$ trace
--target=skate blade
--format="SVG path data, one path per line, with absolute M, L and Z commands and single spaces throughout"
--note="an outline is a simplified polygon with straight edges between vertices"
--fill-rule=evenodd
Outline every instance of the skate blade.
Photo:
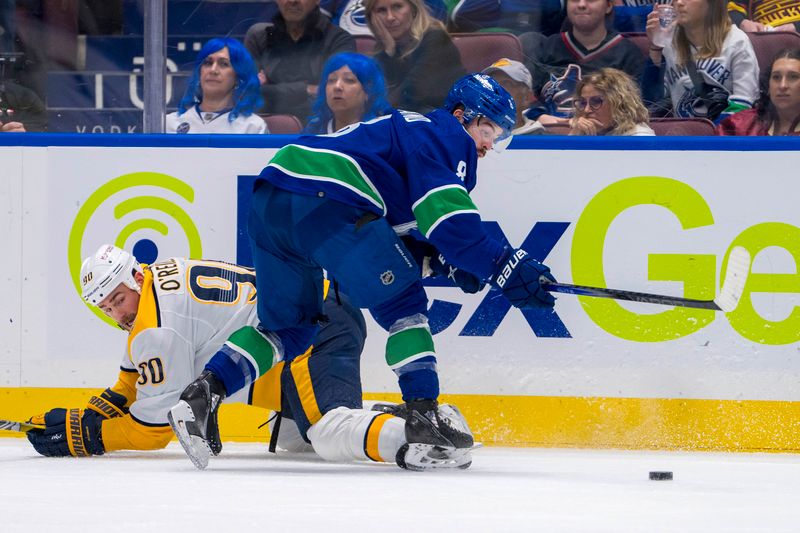
M 443 469 L 468 469 L 472 462 L 471 451 L 481 445 L 470 448 L 458 448 L 416 443 L 409 443 L 409 448 L 405 456 L 405 462 L 407 469 L 417 471 Z
M 168 420 L 182 447 L 196 468 L 203 470 L 207 467 L 212 453 L 208 443 L 203 439 L 197 436 L 190 434 L 186 426 L 187 422 L 195 422 L 195 417 L 191 408 L 186 402 L 181 400 L 178 404 L 173 407 L 168 414 Z

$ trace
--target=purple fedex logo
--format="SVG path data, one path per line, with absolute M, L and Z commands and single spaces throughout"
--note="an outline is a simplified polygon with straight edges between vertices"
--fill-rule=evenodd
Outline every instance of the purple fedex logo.
M 496 288 L 483 292 L 482 300 L 458 335 L 463 336 L 492 336 L 512 307 L 508 301 L 499 295 Z M 253 266 L 247 231 L 247 221 L 253 184 L 258 176 L 238 176 L 237 223 L 237 263 L 244 266 Z M 569 226 L 569 222 L 536 222 L 520 246 L 527 251 L 534 259 L 544 262 L 550 252 Z M 555 337 L 568 338 L 572 336 L 554 309 L 526 309 L 520 311 L 537 337 Z M 461 311 L 462 304 L 445 300 L 433 299 L 429 309 L 429 321 L 432 333 L 436 334 L 451 326 Z M 489 234 L 502 242 L 509 243 L 499 225 L 492 221 L 485 221 L 484 225 Z M 454 292 L 459 290 L 447 278 L 427 278 L 424 284 L 430 286 L 453 287 Z M 473 296 L 480 299 L 481 294 Z

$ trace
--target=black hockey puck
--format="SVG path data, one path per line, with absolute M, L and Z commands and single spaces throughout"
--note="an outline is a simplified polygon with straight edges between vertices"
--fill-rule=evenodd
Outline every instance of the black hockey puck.
M 673 472 L 669 471 L 650 471 L 649 474 L 649 480 L 673 480 Z

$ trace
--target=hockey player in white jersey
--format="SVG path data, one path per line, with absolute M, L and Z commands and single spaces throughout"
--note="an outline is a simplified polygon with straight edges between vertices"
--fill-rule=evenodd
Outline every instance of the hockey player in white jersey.
M 88 456 L 124 449 L 148 450 L 164 448 L 173 435 L 166 416 L 182 390 L 200 374 L 209 358 L 220 349 L 245 355 L 240 364 L 255 364 L 269 367 L 262 377 L 224 401 L 240 402 L 282 412 L 284 420 L 277 434 L 277 445 L 292 452 L 310 448 L 308 441 L 322 457 L 334 460 L 364 459 L 394 461 L 398 450 L 405 444 L 404 420 L 391 415 L 362 409 L 359 364 L 366 332 L 362 315 L 342 296 L 327 298 L 324 309 L 329 319 L 316 338 L 313 351 L 290 364 L 260 358 L 266 340 L 257 330 L 255 275 L 251 269 L 219 261 L 193 260 L 174 257 L 148 266 L 138 264 L 130 254 L 114 246 L 105 245 L 83 262 L 80 280 L 84 301 L 101 309 L 129 334 L 117 384 L 90 399 L 85 409 L 53 409 L 30 420 L 47 428 L 28 432 L 28 438 L 39 453 L 49 456 Z M 218 433 L 214 441 L 215 454 L 221 449 Z

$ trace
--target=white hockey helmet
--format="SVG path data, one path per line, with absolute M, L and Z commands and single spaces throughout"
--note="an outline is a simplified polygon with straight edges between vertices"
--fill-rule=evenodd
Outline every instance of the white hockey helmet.
M 105 244 L 100 247 L 95 254 L 85 259 L 82 265 L 80 273 L 80 282 L 83 299 L 88 303 L 96 306 L 123 282 L 130 289 L 140 292 L 140 287 L 134 277 L 134 272 L 142 273 L 142 268 L 131 254 L 113 245 Z

